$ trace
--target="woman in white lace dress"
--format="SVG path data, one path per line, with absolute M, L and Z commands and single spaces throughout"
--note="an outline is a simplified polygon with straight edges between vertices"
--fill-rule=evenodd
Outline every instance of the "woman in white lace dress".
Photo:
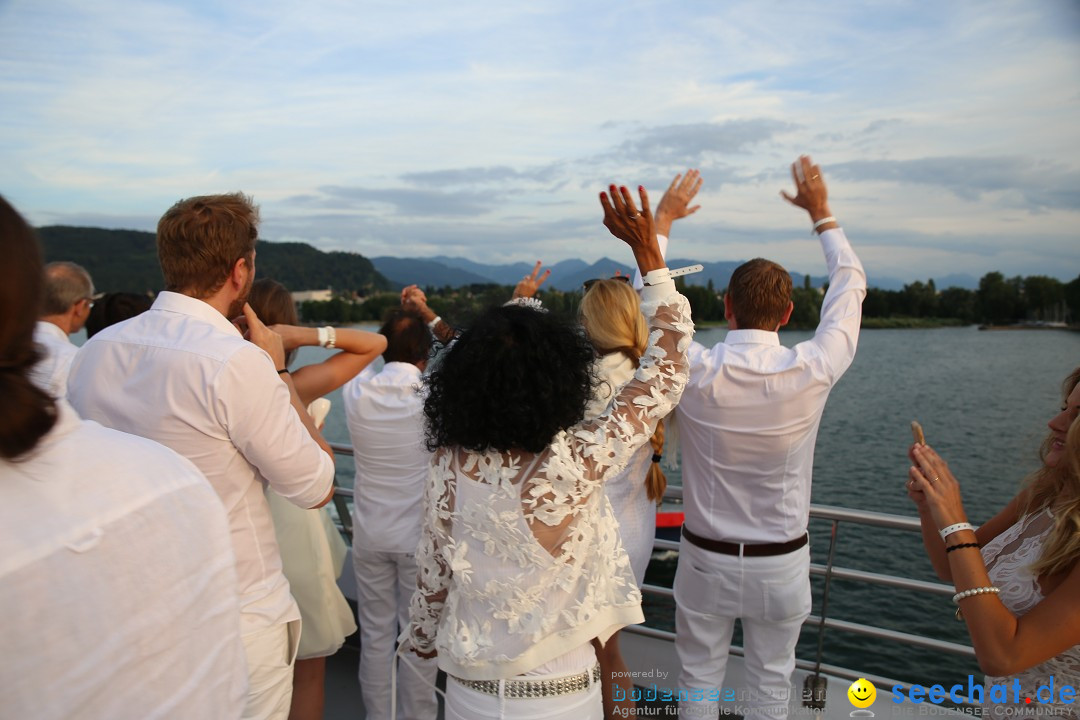
M 967 522 L 957 482 L 944 461 L 926 444 L 915 444 L 909 453 L 914 465 L 909 469 L 908 493 L 918 507 L 922 523 L 924 543 L 938 576 L 954 583 L 958 593 L 953 597 L 970 632 L 979 665 L 987 673 L 984 701 L 995 715 L 1048 715 L 1080 717 L 1075 693 L 1061 692 L 1066 685 L 1077 691 L 1080 682 L 1080 542 L 1080 367 L 1063 384 L 1065 400 L 1061 412 L 1049 422 L 1050 432 L 1042 447 L 1043 468 L 1034 473 L 1023 490 L 998 514 L 975 531 Z M 1006 692 L 990 692 L 994 686 L 1006 686 Z M 1019 681 L 1020 692 L 1014 693 L 1014 679 Z
M 531 308 L 511 305 L 485 312 L 458 338 L 430 379 L 426 406 L 429 444 L 435 454 L 427 492 L 425 524 L 417 557 L 419 588 L 412 601 L 410 639 L 413 650 L 427 658 L 437 653 L 440 667 L 447 672 L 446 717 L 450 720 L 535 717 L 598 720 L 602 717 L 598 669 L 590 639 L 605 641 L 622 626 L 643 621 L 639 592 L 601 485 L 620 471 L 678 399 L 687 380 L 685 350 L 692 336 L 688 304 L 675 290 L 660 253 L 645 192 L 641 189 L 642 210 L 639 214 L 626 188 L 601 195 L 607 228 L 630 245 L 647 283 L 641 304 L 654 332 L 638 371 L 598 419 L 582 420 L 593 386 L 590 368 L 594 353 L 578 327 Z

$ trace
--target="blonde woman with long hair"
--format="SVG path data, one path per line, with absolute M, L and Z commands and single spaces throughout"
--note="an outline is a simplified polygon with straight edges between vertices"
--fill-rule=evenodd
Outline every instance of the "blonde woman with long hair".
M 634 377 L 648 341 L 648 328 L 641 310 L 638 294 L 631 287 L 625 276 L 588 282 L 580 309 L 582 324 L 598 356 L 595 369 L 599 384 L 586 410 L 586 419 L 602 415 L 621 387 Z M 638 586 L 642 585 L 654 542 L 657 504 L 661 501 L 666 487 L 666 479 L 659 464 L 663 449 L 664 428 L 661 420 L 649 443 L 638 449 L 618 475 L 605 484 L 605 491 L 619 526 L 620 535 Z M 634 704 L 629 698 L 633 685 L 620 652 L 617 632 L 602 648 L 596 643 L 597 654 L 605 680 L 603 687 L 605 718 L 616 717 L 615 708 L 633 710 Z M 618 703 L 611 697 L 614 683 L 622 687 L 624 700 Z
M 1080 546 L 1080 374 L 1078 367 L 1063 382 L 1063 408 L 1048 424 L 1050 431 L 1040 451 L 1044 466 L 1032 474 L 1022 491 L 999 513 L 976 530 L 967 521 L 958 484 L 946 463 L 927 444 L 915 443 L 909 453 L 913 463 L 906 489 L 918 507 L 928 554 L 939 577 L 956 585 L 954 601 L 969 630 L 978 662 L 986 675 L 987 687 L 1008 684 L 1010 701 L 1015 679 L 1021 684 L 1019 707 L 993 706 L 1001 714 L 1039 713 L 1078 717 L 1074 700 L 1038 692 L 1040 686 L 1050 684 L 1058 688 L 1080 685 Z

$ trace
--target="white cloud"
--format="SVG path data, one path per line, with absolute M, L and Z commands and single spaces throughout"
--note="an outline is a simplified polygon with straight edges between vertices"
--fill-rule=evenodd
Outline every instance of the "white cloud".
M 753 2 L 683 5 L 643 1 L 624 6 L 547 3 L 531 8 L 487 1 L 416 9 L 393 2 L 242 1 L 231 3 L 12 1 L 0 9 L 0 188 L 33 220 L 155 218 L 180 196 L 239 189 L 253 193 L 263 206 L 264 234 L 379 255 L 461 254 L 502 261 L 610 255 L 595 195 L 608 182 L 645 183 L 659 194 L 674 173 L 696 164 L 706 177 L 702 209 L 679 233 L 703 260 L 772 255 L 794 269 L 821 262 L 800 214 L 776 199 L 792 159 L 809 151 L 824 165 L 836 214 L 842 214 L 873 275 L 923 274 L 928 257 L 944 272 L 1072 272 L 1080 167 L 1072 150 L 1080 145 L 1080 10 L 1071 0 L 926 3 L 839 0 L 803 6 Z

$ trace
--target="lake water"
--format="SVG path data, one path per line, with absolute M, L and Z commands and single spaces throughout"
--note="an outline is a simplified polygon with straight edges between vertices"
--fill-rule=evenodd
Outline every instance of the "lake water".
M 915 516 L 915 510 L 905 494 L 911 419 L 921 421 L 928 441 L 949 463 L 962 486 L 969 519 L 978 524 L 997 512 L 1015 494 L 1024 476 L 1038 466 L 1037 450 L 1046 432 L 1046 422 L 1059 411 L 1061 380 L 1080 363 L 1080 333 L 1040 330 L 981 332 L 973 327 L 924 330 L 864 330 L 854 364 L 835 388 L 824 413 L 816 451 L 812 502 Z M 970 644 L 963 622 L 954 621 L 951 599 L 834 580 L 830 594 L 830 616 Z M 979 675 L 975 663 L 959 657 L 919 650 L 839 632 L 826 631 L 824 661 L 900 679 L 930 683 Z M 841 525 L 836 565 L 935 581 L 918 534 Z M 334 404 L 324 433 L 331 442 L 349 443 L 339 391 L 331 395 Z M 825 563 L 830 525 L 815 520 L 811 525 L 813 560 Z M 672 630 L 674 622 L 670 603 L 649 600 L 647 610 L 648 623 Z M 646 582 L 670 586 L 675 561 L 654 559 Z M 813 658 L 817 644 L 817 630 L 804 628 L 799 657 Z M 338 483 L 351 488 L 353 475 L 352 458 L 338 458 Z M 724 329 L 699 331 L 697 340 L 708 346 L 724 339 Z M 319 348 L 303 348 L 299 363 L 315 362 L 329 353 Z M 812 336 L 810 332 L 784 332 L 780 342 L 789 346 Z M 815 579 L 815 597 L 820 597 L 821 579 Z M 668 479 L 679 485 L 677 472 Z

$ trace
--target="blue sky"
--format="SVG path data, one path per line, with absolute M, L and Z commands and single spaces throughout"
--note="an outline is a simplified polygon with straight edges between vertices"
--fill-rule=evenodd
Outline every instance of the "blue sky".
M 871 275 L 913 279 L 964 273 L 1048 274 L 1068 280 L 1080 271 L 1080 3 L 1070 0 L 907 2 L 735 2 L 511 3 L 287 2 L 276 0 L 213 2 L 0 0 L 0 191 L 37 225 L 60 223 L 152 230 L 163 211 L 180 197 L 236 190 L 251 193 L 262 208 L 262 236 L 379 256 L 461 255 L 481 262 L 630 256 L 601 226 L 597 194 L 609 181 L 647 185 L 656 201 L 675 173 L 694 166 L 705 176 L 701 212 L 675 226 L 672 254 L 709 261 L 766 256 L 798 271 L 820 273 L 825 267 L 804 215 L 778 198 L 794 158 L 806 151 L 823 167 L 834 209 Z

